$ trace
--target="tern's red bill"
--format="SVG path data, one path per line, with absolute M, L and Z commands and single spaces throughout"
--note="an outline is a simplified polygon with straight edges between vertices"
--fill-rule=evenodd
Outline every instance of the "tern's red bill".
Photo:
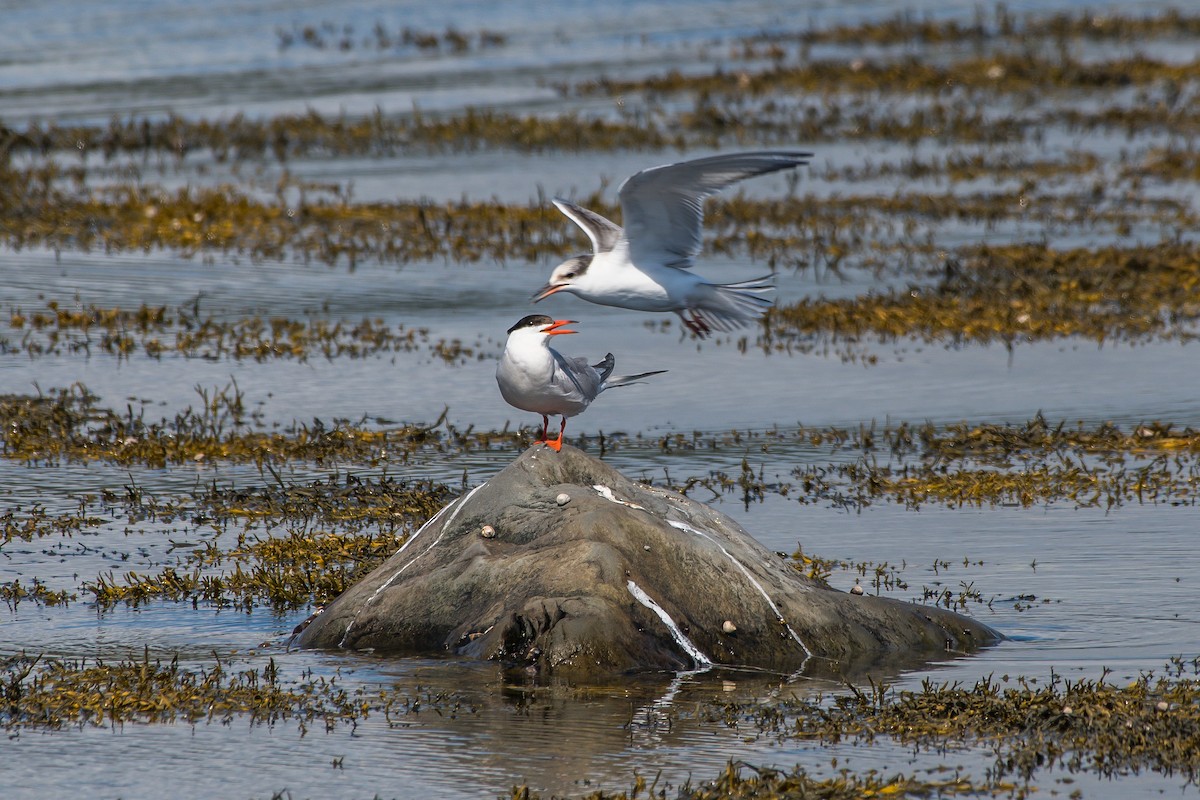
M 555 320 L 552 325 L 546 328 L 545 332 L 550 335 L 573 334 L 578 332 L 560 327 L 571 324 L 577 324 L 577 321 L 571 320 Z

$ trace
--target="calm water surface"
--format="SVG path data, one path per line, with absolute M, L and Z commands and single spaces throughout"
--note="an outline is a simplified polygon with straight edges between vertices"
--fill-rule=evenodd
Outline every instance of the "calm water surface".
M 342 797 L 493 797 L 520 783 L 557 794 L 628 788 L 638 772 L 673 785 L 712 778 L 730 758 L 833 775 L 830 759 L 854 770 L 917 771 L 945 763 L 981 778 L 992 758 L 974 749 L 931 758 L 894 745 L 824 747 L 785 741 L 705 720 L 700 710 L 715 696 L 744 702 L 838 688 L 729 675 L 659 676 L 579 692 L 567 686 L 532 690 L 506 686 L 494 666 L 285 651 L 286 636 L 307 611 L 281 616 L 156 605 L 100 613 L 82 599 L 65 608 L 0 608 L 0 651 L 119 660 L 144 651 L 199 666 L 219 657 L 255 667 L 274 657 L 285 676 L 336 675 L 349 686 L 384 684 L 461 697 L 468 709 L 451 716 L 432 711 L 303 735 L 294 724 L 129 725 L 113 730 L 20 731 L 0 742 L 0 794 L 9 799 L 87 792 L 95 797 Z M 35 121 L 103 123 L 113 116 L 219 116 L 460 109 L 468 105 L 551 112 L 574 108 L 548 85 L 608 74 L 712 68 L 690 60 L 696 45 L 767 29 L 795 29 L 795 4 L 780 2 L 562 2 L 522 12 L 491 3 L 263 2 L 1 2 L 0 121 L 16 127 Z M 0 337 L 21 338 L 6 325 L 10 309 L 40 310 L 48 300 L 111 307 L 191 304 L 226 320 L 251 315 L 381 320 L 469 345 L 473 355 L 450 365 L 424 351 L 360 359 L 254 362 L 177 358 L 0 355 L 0 394 L 84 384 L 112 409 L 144 405 L 152 419 L 198 404 L 198 391 L 236 383 L 267 424 L 362 418 L 429 423 L 448 407 L 450 423 L 483 429 L 532 424 L 500 401 L 492 374 L 507 326 L 532 310 L 527 299 L 549 271 L 550 263 L 361 265 L 356 268 L 149 255 L 0 250 Z M 882 677 L 911 688 L 925 678 L 972 683 L 984 676 L 1134 677 L 1176 655 L 1195 656 L 1200 634 L 1195 508 L 1140 504 L 1105 511 L 1067 507 L 908 510 L 885 502 L 854 512 L 771 497 L 747 508 L 732 497 L 713 501 L 772 549 L 903 566 L 904 598 L 970 583 L 989 603 L 972 611 L 1012 639 L 977 656 Z M 902 342 L 873 345 L 874 367 L 821 351 L 791 355 L 740 352 L 736 336 L 698 344 L 632 316 L 560 295 L 544 304 L 546 313 L 582 319 L 569 351 L 599 356 L 610 349 L 625 370 L 670 369 L 669 375 L 601 404 L 570 423 L 569 433 L 639 435 L 896 422 L 1024 422 L 1040 411 L 1050 420 L 1200 423 L 1200 370 L 1179 367 L 1195 358 L 1194 344 L 1097 345 L 1070 341 L 1004 348 Z M 485 154 L 289 163 L 302 178 L 353 184 L 357 200 L 404 198 L 529 200 L 544 195 L 583 193 L 675 154 L 535 155 Z M 71 590 L 102 573 L 154 569 L 211 534 L 190 523 L 132 522 L 114 511 L 109 522 L 83 538 L 10 543 L 0 555 L 0 576 Z M 195 465 L 159 470 L 70 464 L 30 467 L 0 461 L 0 509 L 37 504 L 64 512 L 78 507 L 80 495 L 133 485 L 169 497 L 208 484 L 255 487 L 264 480 L 254 467 Z M 626 448 L 608 459 L 628 475 L 661 483 L 749 464 L 786 480 L 793 468 L 830 463 L 827 449 L 750 445 L 713 452 Z M 280 31 L 350 23 L 356 43 L 378 22 L 388 29 L 495 31 L 508 37 L 505 46 L 433 58 L 414 53 L 279 45 Z M 1041 788 L 1111 798 L 1179 791 L 1180 781 L 1150 774 L 1112 782 L 1048 773 Z M 476 485 L 503 467 L 512 455 L 477 453 L 412 465 L 404 475 Z M 780 299 L 856 295 L 875 286 L 869 276 L 780 274 Z M 915 4 L 880 2 L 812 4 L 803 13 L 819 25 L 885 17 Z M 935 233 L 946 243 L 1038 239 L 1038 219 L 1005 230 L 948 227 Z M 166 165 L 153 179 L 168 186 L 221 179 L 222 166 Z M 912 154 L 910 150 L 831 144 L 818 153 L 830 163 Z M 707 256 L 699 269 L 733 280 L 759 275 L 763 265 Z M 977 4 L 947 2 L 922 10 L 969 20 Z M 746 190 L 767 195 L 789 191 L 784 179 L 762 179 Z M 1098 152 L 1116 152 L 1125 142 L 1092 142 Z M 848 589 L 854 576 L 835 572 L 831 582 Z M 1007 4 L 1013 12 L 1049 6 L 1030 2 Z M 325 473 L 301 465 L 293 475 L 308 478 Z M 278 173 L 264 166 L 261 183 L 269 187 Z M 1075 231 L 1040 232 L 1069 242 Z

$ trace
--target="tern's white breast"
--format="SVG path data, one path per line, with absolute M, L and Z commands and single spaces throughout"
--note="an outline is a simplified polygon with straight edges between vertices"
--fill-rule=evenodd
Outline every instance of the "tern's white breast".
M 549 349 L 539 342 L 514 341 L 511 336 L 497 368 L 497 381 L 502 395 L 507 402 L 517 408 L 539 414 L 573 416 L 586 408 L 590 401 L 580 393 L 574 382 L 557 365 Z
M 577 281 L 575 293 L 583 299 L 600 304 L 645 311 L 671 311 L 688 306 L 693 290 L 704 281 L 691 272 L 651 262 L 635 264 L 629 260 L 627 250 L 616 250 L 595 257 L 582 280 Z

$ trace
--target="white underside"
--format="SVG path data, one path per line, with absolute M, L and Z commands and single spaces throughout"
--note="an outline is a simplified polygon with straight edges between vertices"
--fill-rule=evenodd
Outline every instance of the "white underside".
M 706 282 L 696 274 L 689 271 L 657 264 L 636 265 L 628 259 L 625 251 L 616 250 L 595 257 L 585 274 L 573 284 L 570 291 L 589 302 L 644 311 L 669 312 L 696 306 L 703 293 L 700 288 L 707 286 Z
M 520 339 L 515 336 L 510 338 L 497 368 L 497 383 L 506 402 L 519 409 L 545 415 L 573 416 L 585 410 L 593 398 L 585 396 L 552 356 L 548 347 L 540 341 Z

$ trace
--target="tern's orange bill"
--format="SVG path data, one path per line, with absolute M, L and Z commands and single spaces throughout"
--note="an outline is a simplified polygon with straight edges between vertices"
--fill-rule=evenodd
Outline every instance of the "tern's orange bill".
M 577 321 L 571 320 L 555 320 L 552 325 L 546 328 L 545 332 L 550 335 L 572 334 L 577 333 L 577 331 L 565 329 L 561 329 L 561 326 L 572 324 L 577 324 Z
M 532 302 L 538 302 L 543 299 L 564 289 L 566 285 L 558 285 L 558 286 L 547 284 L 537 291 L 532 298 Z

